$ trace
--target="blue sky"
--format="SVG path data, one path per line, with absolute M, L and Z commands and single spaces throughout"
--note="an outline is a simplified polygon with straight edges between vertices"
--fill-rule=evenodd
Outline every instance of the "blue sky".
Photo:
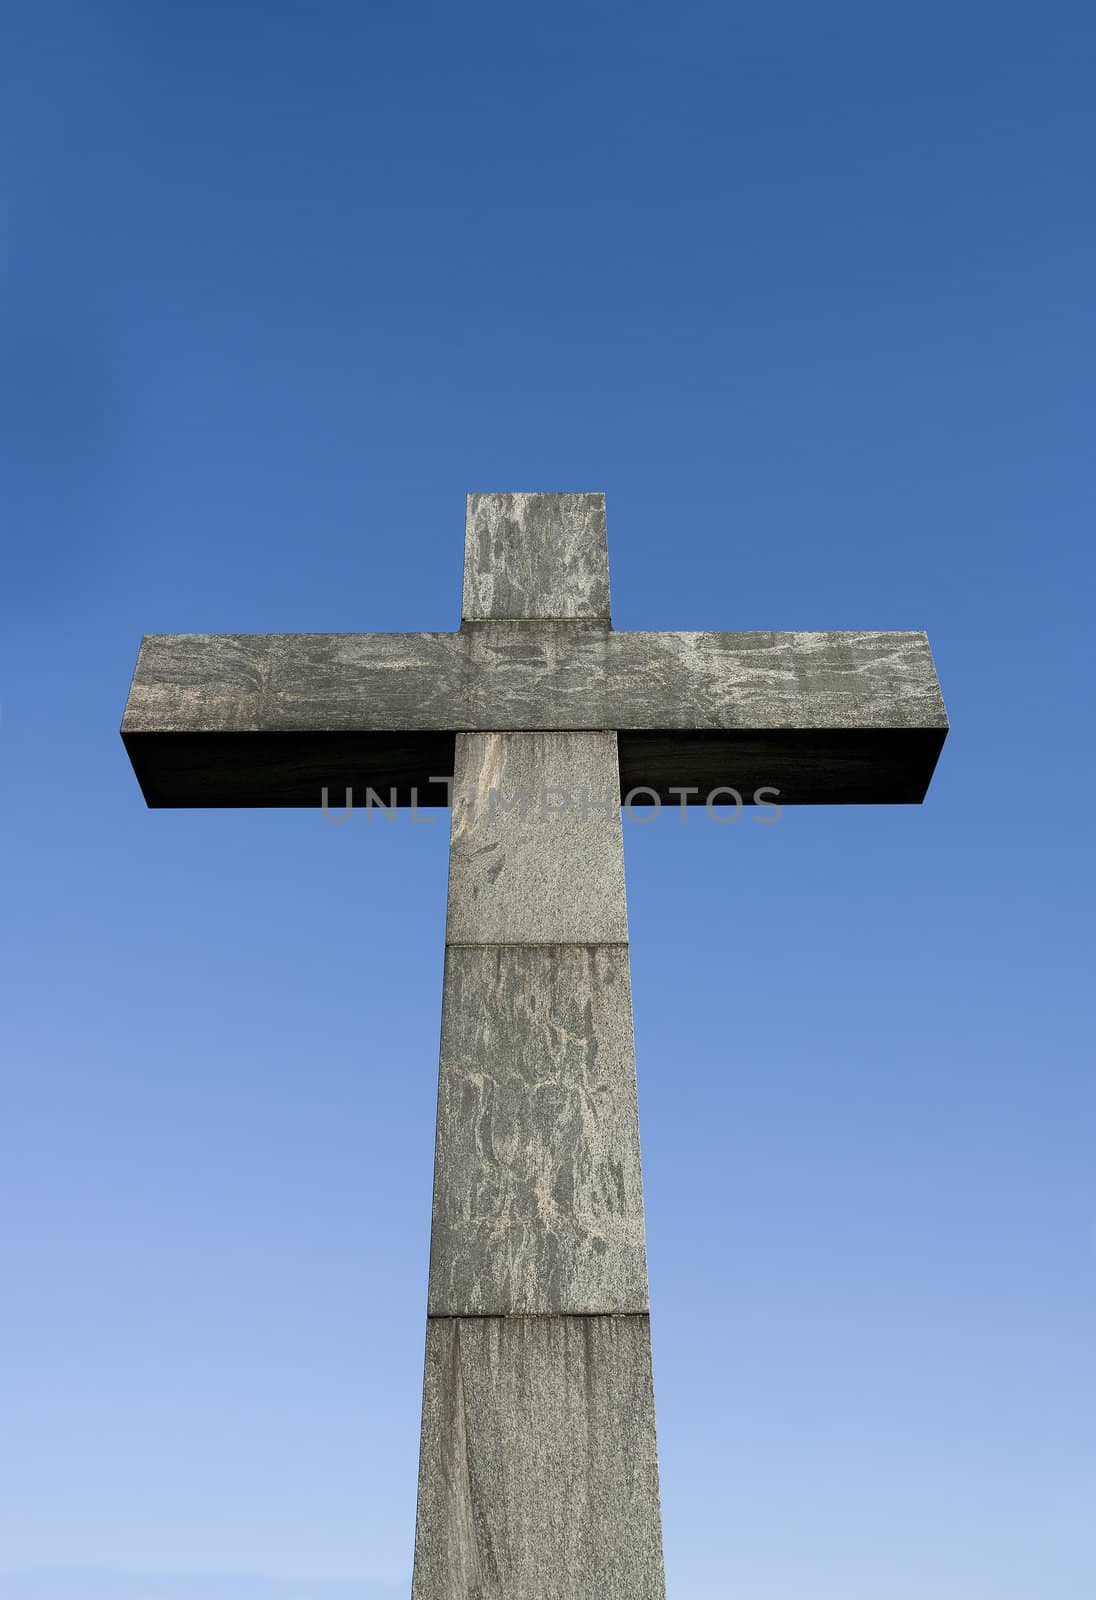
M 605 489 L 616 624 L 628 628 L 927 628 L 954 726 L 925 807 L 790 810 L 775 827 L 661 819 L 625 827 L 670 1600 L 1088 1600 L 1096 1587 L 1091 843 L 1096 24 L 1083 5 L 728 5 L 62 4 L 41 0 L 3 13 L 2 121 L 0 832 L 4 888 L 0 1204 L 0 1600 L 385 1600 L 408 1591 L 412 1549 L 447 851 L 445 827 L 325 825 L 318 812 L 146 812 L 116 731 L 142 632 L 452 628 L 458 625 L 464 494 L 470 489 Z

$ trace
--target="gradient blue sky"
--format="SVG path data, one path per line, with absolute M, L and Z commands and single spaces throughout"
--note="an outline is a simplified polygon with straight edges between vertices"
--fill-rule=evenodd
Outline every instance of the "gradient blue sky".
M 0 1600 L 374 1600 L 407 1593 L 412 1549 L 447 851 L 445 826 L 327 825 L 317 812 L 146 812 L 116 731 L 141 633 L 456 627 L 467 489 L 606 490 L 615 618 L 621 628 L 928 628 L 954 727 L 924 808 L 795 810 L 777 825 L 625 824 L 670 1600 L 1090 1600 L 1096 1589 L 1095 1204 L 1091 984 L 1096 22 L 1083 4 L 756 4 L 34 3 L 4 7 L 0 116 L 3 190 L 0 751 L 4 917 L 0 1163 Z

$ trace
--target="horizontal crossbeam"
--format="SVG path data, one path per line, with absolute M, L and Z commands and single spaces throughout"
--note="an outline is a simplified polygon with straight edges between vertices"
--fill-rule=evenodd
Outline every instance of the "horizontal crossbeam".
M 420 805 L 445 803 L 445 790 L 430 779 L 451 774 L 458 731 L 618 731 L 622 793 L 646 785 L 666 800 L 672 788 L 694 787 L 698 804 L 716 784 L 737 787 L 748 803 L 758 786 L 779 787 L 783 803 L 917 802 L 922 799 L 948 726 L 927 639 L 921 632 L 668 633 L 616 631 L 604 623 L 510 621 L 467 623 L 460 632 L 407 634 L 167 635 L 146 637 L 142 645 L 121 731 L 149 806 L 318 806 L 323 785 L 338 805 L 347 786 L 409 803 L 416 788 Z

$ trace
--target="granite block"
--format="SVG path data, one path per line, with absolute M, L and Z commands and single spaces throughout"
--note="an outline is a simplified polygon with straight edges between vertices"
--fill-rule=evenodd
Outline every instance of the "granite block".
M 610 604 L 605 499 L 601 493 L 492 493 L 468 495 L 462 619 L 509 618 L 610 619 Z
M 628 953 L 623 946 L 458 946 L 448 948 L 445 967 L 429 1296 L 430 1315 L 458 1315 L 635 1312 L 648 1310 L 642 1183 Z
M 617 804 L 619 774 L 615 733 L 514 733 L 458 734 L 456 742 L 451 831 L 447 944 L 627 943 L 627 925 L 621 819 Z
M 648 1317 L 635 1316 L 433 1319 L 428 1322 L 413 1600 L 664 1600 L 665 1590 Z

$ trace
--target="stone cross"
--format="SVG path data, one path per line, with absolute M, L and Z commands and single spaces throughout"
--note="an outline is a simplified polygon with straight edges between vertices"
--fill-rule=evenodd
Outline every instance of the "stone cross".
M 662 1600 L 664 1589 L 620 798 L 702 805 L 717 787 L 778 789 L 780 803 L 920 802 L 948 726 L 925 635 L 921 633 L 618 633 L 611 626 L 604 497 L 598 494 L 478 494 L 468 498 L 462 624 L 456 634 L 151 636 L 143 640 L 121 732 L 149 806 L 318 805 L 323 787 L 341 803 L 345 787 L 399 803 L 444 804 L 452 774 L 451 850 L 413 1600 Z

